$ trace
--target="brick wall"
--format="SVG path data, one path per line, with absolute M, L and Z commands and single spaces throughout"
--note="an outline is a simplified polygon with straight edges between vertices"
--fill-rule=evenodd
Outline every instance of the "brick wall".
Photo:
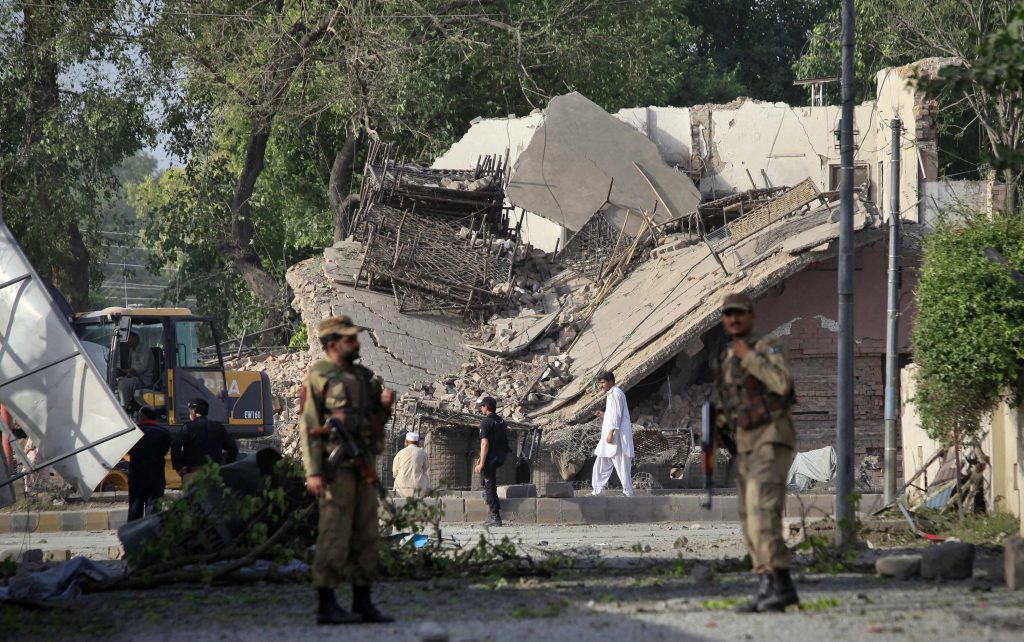
M 794 418 L 798 441 L 797 447 L 800 452 L 836 444 L 836 406 L 837 374 L 836 357 L 838 333 L 827 327 L 820 318 L 813 317 L 799 319 L 792 324 L 789 335 L 783 337 L 792 366 L 799 405 L 794 406 Z M 884 450 L 884 341 L 864 338 L 855 347 L 855 469 L 866 455 L 878 456 L 880 463 Z M 882 470 L 872 472 L 873 481 L 880 485 Z

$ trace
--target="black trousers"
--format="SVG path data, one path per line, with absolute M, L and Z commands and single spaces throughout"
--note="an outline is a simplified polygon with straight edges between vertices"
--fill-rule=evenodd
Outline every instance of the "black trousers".
M 127 521 L 132 521 L 154 513 L 156 508 L 156 500 L 164 496 L 164 484 L 152 481 L 147 483 L 129 478 L 129 504 Z
M 499 464 L 493 461 L 489 461 L 484 464 L 481 475 L 484 499 L 490 510 L 491 515 L 500 515 L 500 506 L 497 494 L 497 484 L 496 475 Z

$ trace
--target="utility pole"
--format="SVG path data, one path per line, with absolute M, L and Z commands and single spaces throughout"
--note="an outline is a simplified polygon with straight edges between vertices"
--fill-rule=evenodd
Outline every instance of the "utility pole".
M 896 115 L 891 122 L 891 156 L 889 237 L 888 291 L 886 349 L 885 417 L 884 421 L 885 439 L 884 470 L 884 499 L 886 506 L 896 502 L 897 437 L 900 382 L 899 378 L 898 329 L 900 302 L 900 253 L 901 249 L 900 194 L 899 186 L 901 153 L 900 140 L 902 125 L 900 118 Z
M 837 430 L 837 485 L 835 502 L 836 542 L 841 548 L 854 544 L 856 532 L 854 508 L 851 501 L 853 490 L 854 410 L 854 283 L 853 194 L 854 154 L 853 128 L 854 106 L 854 59 L 855 29 L 853 0 L 843 0 L 841 13 L 842 33 L 840 150 L 841 154 L 840 183 L 840 227 L 837 288 L 839 333 L 838 351 Z

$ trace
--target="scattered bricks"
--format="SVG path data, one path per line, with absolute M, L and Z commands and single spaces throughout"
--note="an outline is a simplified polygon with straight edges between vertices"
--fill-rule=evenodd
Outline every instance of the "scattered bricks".
M 128 509 L 115 509 L 108 512 L 108 528 L 115 530 L 127 523 L 128 513 Z
M 922 555 L 921 568 L 921 576 L 927 579 L 948 579 L 957 580 L 970 578 L 973 573 L 973 566 L 976 547 L 972 544 L 959 542 L 948 542 L 937 546 L 926 549 Z
M 537 497 L 537 493 L 535 485 L 531 484 L 515 484 L 511 485 L 498 486 L 497 490 L 497 494 L 500 499 L 533 498 Z
M 48 513 L 40 513 L 38 517 L 36 528 L 36 532 L 57 532 L 61 530 L 61 525 L 60 514 L 56 512 L 52 512 Z
M 85 514 L 81 511 L 65 511 L 60 513 L 61 529 L 63 531 L 80 531 L 85 530 Z
M 1004 569 L 1007 586 L 1010 590 L 1020 590 L 1024 589 L 1024 538 L 1018 537 L 1014 537 L 1009 539 L 1004 548 Z
M 686 547 L 688 543 L 688 538 L 685 536 L 679 536 L 673 544 L 673 549 L 682 549 Z
M 107 560 L 119 560 L 123 558 L 124 554 L 123 547 L 119 546 L 112 546 L 107 548 Z
M 922 555 L 916 554 L 911 555 L 897 555 L 880 558 L 876 560 L 875 567 L 877 575 L 885 577 L 893 577 L 897 579 L 904 580 L 914 577 L 920 574 L 921 569 Z
M 97 531 L 108 530 L 109 526 L 107 510 L 97 510 L 95 511 L 84 511 L 83 513 L 85 521 L 85 530 L 90 531 Z
M 574 490 L 571 482 L 549 482 L 544 485 L 539 497 L 560 498 L 574 497 Z
M 62 562 L 70 560 L 72 556 L 71 551 L 66 549 L 48 549 L 43 552 L 43 561 L 48 562 Z
M 29 549 L 24 552 L 21 557 L 21 564 L 40 564 L 43 562 L 44 556 L 42 549 Z

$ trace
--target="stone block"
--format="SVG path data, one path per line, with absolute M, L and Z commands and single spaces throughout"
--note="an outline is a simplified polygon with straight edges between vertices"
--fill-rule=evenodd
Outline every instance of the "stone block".
M 92 531 L 96 531 L 109 530 L 108 513 L 104 510 L 96 510 L 92 511 L 84 511 L 83 513 L 85 521 L 85 530 Z
M 533 498 L 514 498 L 501 501 L 502 513 L 503 521 L 513 522 L 519 524 L 536 523 L 537 519 L 537 499 Z
M 583 507 L 588 498 L 568 498 L 557 500 L 559 508 L 559 522 L 565 524 L 578 524 L 587 523 L 587 518 L 585 515 Z
M 556 524 L 560 522 L 560 507 L 561 501 L 557 499 L 545 498 L 540 498 L 536 500 L 536 522 L 539 524 Z
M 1013 537 L 1008 540 L 1004 548 L 1004 569 L 1007 586 L 1010 590 L 1020 590 L 1024 589 L 1024 538 L 1020 537 Z
M 921 563 L 921 576 L 927 579 L 950 579 L 955 580 L 971 578 L 973 572 L 973 567 L 975 552 L 975 545 L 961 542 L 948 542 L 924 550 Z
M 49 533 L 61 531 L 61 525 L 60 514 L 56 512 L 50 512 L 48 513 L 40 513 L 38 517 L 36 528 L 36 532 L 47 532 Z
M 506 485 L 498 486 L 497 490 L 497 494 L 500 499 L 534 498 L 538 497 L 535 485 L 531 484 L 514 484 L 512 485 Z
M 36 512 L 31 514 L 25 513 L 15 513 L 11 515 L 11 524 L 10 531 L 19 533 L 30 532 L 35 532 L 38 522 L 39 516 Z
M 896 555 L 880 558 L 876 560 L 875 567 L 876 572 L 879 576 L 890 577 L 894 577 L 898 579 L 907 579 L 920 575 L 922 555 L 918 554 L 912 554 L 910 555 Z
M 465 521 L 470 523 L 486 521 L 490 517 L 490 512 L 488 507 L 482 498 L 478 497 L 465 498 Z
M 124 554 L 123 547 L 119 546 L 110 546 L 107 550 L 107 560 L 119 560 L 123 558 Z
M 70 560 L 72 556 L 71 551 L 66 549 L 46 549 L 43 553 L 43 561 L 48 562 L 62 562 Z
M 108 512 L 108 529 L 117 529 L 127 523 L 128 511 L 127 509 L 116 509 Z
M 540 497 L 559 498 L 568 498 L 574 496 L 574 490 L 571 482 L 548 482 L 541 488 Z
M 677 495 L 669 496 L 669 505 L 672 516 L 670 521 L 685 522 L 690 522 L 702 520 L 703 512 L 700 506 L 700 497 L 696 495 L 688 495 Z
M 599 524 L 608 523 L 609 515 L 609 498 L 601 496 L 592 497 L 576 498 L 572 500 L 562 500 L 563 503 L 573 502 L 578 501 L 582 514 L 583 522 L 590 524 Z
M 447 523 L 460 523 L 466 521 L 465 508 L 465 500 L 460 497 L 444 497 L 439 500 L 443 508 L 443 513 L 442 522 Z
M 655 521 L 654 516 L 654 509 L 655 503 L 658 498 L 650 496 L 635 496 L 630 498 L 624 498 L 629 500 L 626 504 L 628 521 L 632 523 L 649 523 Z
M 676 521 L 674 507 L 671 495 L 661 495 L 652 497 L 652 521 L 657 522 L 669 522 Z
M 631 498 L 623 496 L 610 496 L 603 499 L 606 503 L 606 518 L 605 523 L 614 524 L 630 523 L 631 519 L 631 504 L 636 498 Z
M 78 531 L 85 530 L 85 516 L 83 512 L 79 511 L 65 511 L 60 513 L 61 529 L 63 531 Z

